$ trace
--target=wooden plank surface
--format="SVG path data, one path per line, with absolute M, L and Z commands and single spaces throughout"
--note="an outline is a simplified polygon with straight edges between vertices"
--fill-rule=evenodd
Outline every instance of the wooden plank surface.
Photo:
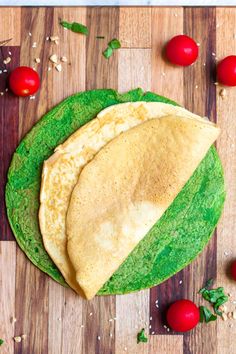
M 227 89 L 224 101 L 219 95 L 221 87 L 215 86 L 213 71 L 215 59 L 236 53 L 236 8 L 114 8 L 43 8 L 0 8 L 0 40 L 12 37 L 11 47 L 1 48 L 0 64 L 10 50 L 12 61 L 6 67 L 8 71 L 19 64 L 33 66 L 41 77 L 41 89 L 33 99 L 18 99 L 5 91 L 7 72 L 0 75 L 0 91 L 5 93 L 0 98 L 0 156 L 1 160 L 0 175 L 0 204 L 1 208 L 0 247 L 0 338 L 6 340 L 0 351 L 5 354 L 120 354 L 124 353 L 135 354 L 235 354 L 234 341 L 236 323 L 219 321 L 206 325 L 199 325 L 197 329 L 185 335 L 171 333 L 164 325 L 163 313 L 170 302 L 178 298 L 186 297 L 200 303 L 197 292 L 208 277 L 217 277 L 217 285 L 223 285 L 232 294 L 230 306 L 235 307 L 236 294 L 235 285 L 225 274 L 231 260 L 234 256 L 236 224 L 236 183 L 236 132 L 234 96 L 235 88 Z M 47 110 L 69 95 L 86 89 L 103 88 L 114 88 L 124 92 L 137 86 L 168 96 L 196 113 L 208 116 L 220 125 L 222 132 L 217 144 L 224 168 L 228 193 L 223 216 L 214 237 L 202 254 L 188 267 L 161 285 L 152 289 L 124 296 L 98 297 L 89 302 L 78 297 L 69 289 L 65 289 L 50 279 L 31 264 L 16 245 L 6 219 L 3 200 L 6 175 L 11 155 L 18 141 Z M 163 58 L 163 46 L 174 34 L 187 33 L 200 43 L 200 53 L 198 61 L 192 66 L 184 69 L 171 66 Z M 90 28 L 90 36 L 86 37 L 65 30 L 58 25 L 59 19 L 84 23 Z M 123 47 L 107 61 L 101 54 L 111 38 L 120 38 Z M 48 59 L 51 54 L 67 57 L 68 63 L 62 63 L 62 72 L 57 72 Z M 136 334 L 142 327 L 150 337 L 147 344 L 136 344 Z M 59 35 L 58 45 L 47 40 L 50 35 Z M 13 336 L 28 336 L 20 343 L 14 342 Z M 11 317 L 16 317 L 17 321 L 11 324 Z M 40 64 L 36 64 L 35 58 L 40 58 Z M 98 40 L 96 36 L 106 36 Z

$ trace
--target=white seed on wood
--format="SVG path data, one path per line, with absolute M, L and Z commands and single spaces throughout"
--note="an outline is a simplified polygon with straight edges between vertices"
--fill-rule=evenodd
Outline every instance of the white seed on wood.
M 4 92 L 0 92 L 0 95 L 3 96 L 4 94 Z
M 21 336 L 22 340 L 24 340 L 28 337 L 26 336 L 28 335 L 24 334 L 22 335 Z
M 235 309 L 232 313 L 232 317 L 235 321 L 236 319 L 236 313 Z
M 11 58 L 9 57 L 8 57 L 2 61 L 4 62 L 2 63 L 7 64 L 11 62 Z
M 32 47 L 32 48 L 36 48 L 37 47 L 37 43 L 35 42 L 33 42 Z
M 56 54 L 52 54 L 49 59 L 50 61 L 56 64 L 58 63 L 58 56 Z
M 228 314 L 224 313 L 222 315 L 222 320 L 225 321 L 228 319 L 227 315 Z
M 60 60 L 63 62 L 67 62 L 68 61 L 67 58 L 68 57 L 62 56 Z
M 15 342 L 20 343 L 22 339 L 20 336 L 17 336 L 13 338 Z
M 40 63 L 40 58 L 35 58 L 35 62 L 38 63 Z
M 55 67 L 58 72 L 61 72 L 62 70 L 62 65 L 61 64 L 57 64 Z
M 219 94 L 222 99 L 224 99 L 227 93 L 225 88 L 224 88 L 220 90 L 219 93 Z
M 17 320 L 13 315 L 10 320 L 11 323 L 15 323 Z
M 50 36 L 49 38 L 51 42 L 59 41 L 59 37 L 57 36 Z

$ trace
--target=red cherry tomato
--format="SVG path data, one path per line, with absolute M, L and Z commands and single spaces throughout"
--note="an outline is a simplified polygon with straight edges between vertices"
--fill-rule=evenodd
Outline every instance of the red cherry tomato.
M 171 63 L 182 66 L 186 66 L 190 65 L 195 62 L 198 56 L 198 47 L 196 43 L 191 37 L 184 35 L 178 35 L 174 37 L 167 43 L 166 50 L 166 54 L 167 58 Z
M 231 267 L 231 274 L 233 279 L 236 280 L 236 260 L 232 262 Z
M 222 59 L 219 63 L 217 67 L 217 77 L 218 81 L 224 85 L 229 86 L 236 86 L 236 55 L 226 56 L 223 60 Z
M 40 86 L 40 79 L 38 73 L 30 67 L 22 66 L 18 67 L 11 72 L 9 79 L 9 85 L 11 90 L 15 95 L 22 96 L 28 96 L 33 94 L 37 92 Z
M 167 312 L 167 321 L 169 325 L 174 331 L 181 332 L 185 332 L 190 330 L 194 328 L 199 322 L 200 318 L 200 314 L 199 309 L 192 301 L 184 299 L 175 302 L 170 306 Z

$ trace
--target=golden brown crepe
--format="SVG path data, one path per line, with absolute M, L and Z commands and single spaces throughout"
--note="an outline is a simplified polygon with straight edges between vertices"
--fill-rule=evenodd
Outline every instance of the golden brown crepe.
M 178 116 L 183 116 L 197 120 L 201 118 L 181 107 L 158 102 L 131 102 L 112 106 L 100 112 L 96 118 L 78 130 L 72 135 L 61 145 L 56 148 L 54 154 L 44 163 L 41 186 L 40 199 L 39 222 L 45 248 L 63 275 L 68 284 L 76 291 L 80 294 L 80 288 L 75 278 L 75 272 L 68 256 L 66 245 L 67 242 L 65 228 L 65 221 L 71 193 L 77 181 L 82 168 L 94 157 L 96 153 L 110 141 L 127 130 L 150 119 L 161 117 L 171 114 Z
M 76 273 L 76 280 L 87 298 L 91 299 L 118 268 L 134 248 L 163 214 L 191 176 L 219 134 L 219 129 L 213 124 L 201 118 L 191 119 L 184 116 L 167 115 L 163 117 L 149 120 L 129 130 L 115 138 L 99 151 L 92 161 L 85 166 L 80 174 L 78 181 L 72 193 L 67 214 L 66 230 L 68 238 L 67 250 L 69 256 Z

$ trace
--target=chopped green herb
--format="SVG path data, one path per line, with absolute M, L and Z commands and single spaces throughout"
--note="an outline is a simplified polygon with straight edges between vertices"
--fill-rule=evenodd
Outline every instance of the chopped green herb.
M 105 36 L 96 36 L 97 39 L 105 39 Z
M 121 46 L 120 41 L 117 39 L 113 39 L 108 43 L 108 47 L 112 48 L 113 49 L 119 49 Z
M 2 339 L 0 339 L 0 347 L 4 342 L 4 340 Z
M 60 23 L 63 27 L 68 29 L 76 33 L 82 33 L 80 34 L 88 35 L 89 32 L 87 27 L 84 25 L 76 22 L 70 23 L 66 21 L 61 21 Z
M 137 335 L 137 343 L 144 342 L 144 343 L 148 341 L 148 338 L 146 337 L 144 327 Z
M 204 322 L 209 323 L 207 322 L 215 321 L 217 318 L 217 316 L 212 313 L 208 308 L 204 306 L 200 306 L 200 322 Z
M 103 52 L 103 56 L 107 59 L 113 54 L 113 49 L 111 47 L 107 47 Z
M 221 305 L 228 301 L 228 297 L 224 292 L 224 288 L 222 287 L 220 287 L 216 289 L 211 289 L 209 290 L 205 288 L 203 288 L 198 292 L 202 294 L 203 298 L 213 304 L 214 310 L 216 314 L 221 315 L 223 313 L 218 310 Z
M 106 59 L 107 59 L 112 55 L 114 50 L 118 49 L 122 46 L 121 45 L 118 39 L 112 39 L 108 44 L 107 48 L 103 51 L 103 54 Z

